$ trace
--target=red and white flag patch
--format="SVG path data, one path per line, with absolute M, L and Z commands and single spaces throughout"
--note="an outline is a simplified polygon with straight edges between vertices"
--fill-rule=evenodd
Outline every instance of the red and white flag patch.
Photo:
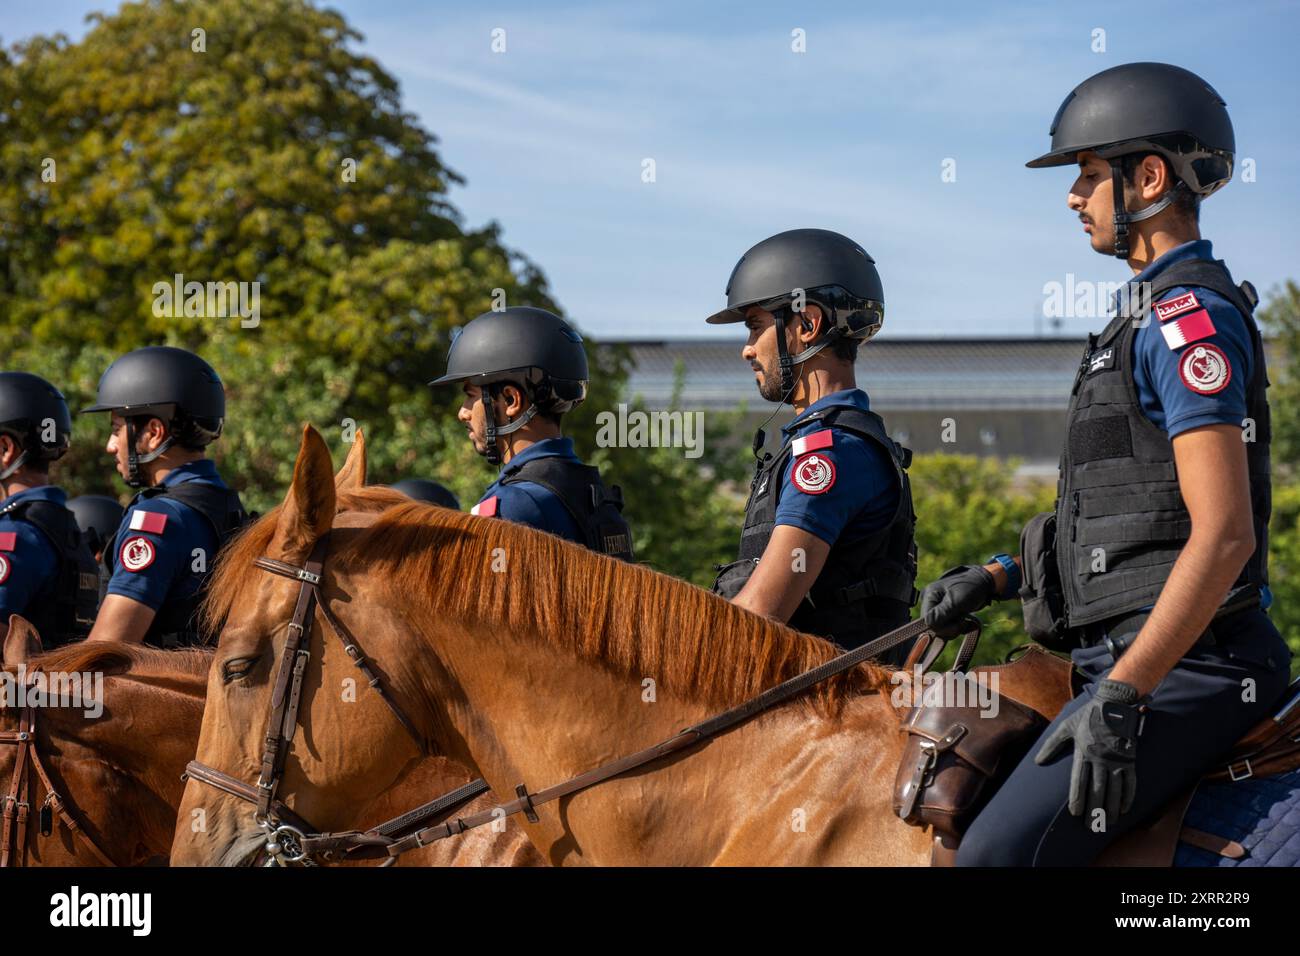
M 141 571 L 150 566 L 156 558 L 155 546 L 151 540 L 141 537 L 135 537 L 127 540 L 123 545 L 120 552 L 120 562 L 125 569 L 133 573 Z
M 832 446 L 834 432 L 830 429 L 821 429 L 808 435 L 795 439 L 791 446 L 793 455 L 800 456 L 813 451 Z
M 162 534 L 167 524 L 167 515 L 161 513 L 136 510 L 131 513 L 129 529 L 133 531 L 140 531 L 155 534 Z
M 470 511 L 471 514 L 481 516 L 496 516 L 498 512 L 498 497 L 494 495 L 487 498 L 473 506 Z
M 13 552 L 16 548 L 17 532 L 0 532 L 0 551 L 7 552 Z
M 9 558 L 0 553 L 0 584 L 4 584 L 10 575 L 12 564 Z
M 1214 335 L 1216 331 L 1212 318 L 1206 310 L 1201 309 L 1161 325 L 1160 329 L 1169 347 L 1175 350 L 1192 342 Z
M 1179 372 L 1181 380 L 1190 389 L 1200 394 L 1215 394 L 1223 390 L 1231 380 L 1231 365 L 1223 351 L 1213 344 L 1207 343 L 1193 348 L 1184 353 L 1179 362 Z
M 834 486 L 836 474 L 833 462 L 824 455 L 811 453 L 795 461 L 791 474 L 792 483 L 802 492 L 812 495 L 821 495 Z
M 1155 304 L 1155 308 L 1158 318 L 1162 322 L 1193 310 L 1202 308 L 1194 293 L 1188 292 Z

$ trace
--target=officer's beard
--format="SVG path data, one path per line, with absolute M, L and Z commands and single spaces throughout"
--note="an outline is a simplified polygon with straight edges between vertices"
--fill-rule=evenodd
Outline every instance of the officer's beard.
M 769 402 L 781 402 L 786 395 L 781 387 L 781 381 L 779 370 L 775 376 L 761 363 L 757 363 L 761 377 L 758 383 L 758 389 L 762 398 Z

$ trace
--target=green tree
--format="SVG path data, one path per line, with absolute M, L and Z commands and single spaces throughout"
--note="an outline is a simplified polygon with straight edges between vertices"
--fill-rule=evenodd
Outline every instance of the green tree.
M 1055 483 L 1034 483 L 1017 489 L 1015 482 L 1016 462 L 962 455 L 931 454 L 917 456 L 910 471 L 917 516 L 918 589 L 937 579 L 946 569 L 959 564 L 984 563 L 994 552 L 1018 553 L 1020 529 L 1035 513 L 1053 508 Z M 1027 642 L 1018 600 L 997 603 L 979 615 L 984 627 L 975 663 L 992 663 L 1002 660 L 1010 650 Z M 949 650 L 944 660 L 950 660 L 955 651 Z
M 443 369 L 452 329 L 499 304 L 533 304 L 558 311 L 539 267 L 501 242 L 497 224 L 467 230 L 446 192 L 460 177 L 441 160 L 434 137 L 402 110 L 397 83 L 376 61 L 352 49 L 360 36 L 336 13 L 299 0 L 145 0 L 100 17 L 82 41 L 37 36 L 0 51 L 0 322 L 9 347 L 5 365 L 41 373 L 62 388 L 75 408 L 89 403 L 101 372 L 118 353 L 148 344 L 173 344 L 199 351 L 219 370 L 228 389 L 228 420 L 213 456 L 249 506 L 262 511 L 280 500 L 290 475 L 304 420 L 337 441 L 356 425 L 369 438 L 373 481 L 432 476 L 473 502 L 494 474 L 469 446 L 454 414 L 461 394 L 425 385 Z M 593 370 L 589 400 L 565 421 L 581 453 L 594 458 L 625 491 L 640 558 L 665 571 L 705 583 L 716 544 L 737 534 L 734 500 L 716 491 L 731 467 L 724 454 L 685 460 L 680 449 L 597 449 L 595 416 L 622 401 L 629 361 L 626 350 L 589 343 Z M 187 281 L 257 283 L 260 320 L 246 328 L 238 315 L 178 314 L 159 308 L 161 292 L 179 274 Z M 70 451 L 55 476 L 73 493 L 125 493 L 104 453 L 106 416 L 78 418 Z M 711 437 L 726 433 L 728 417 L 710 422 Z

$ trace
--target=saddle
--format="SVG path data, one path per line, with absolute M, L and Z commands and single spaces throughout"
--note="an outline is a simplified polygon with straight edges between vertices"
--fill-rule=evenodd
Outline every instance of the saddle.
M 908 824 L 933 828 L 932 866 L 950 866 L 965 829 L 1076 691 L 1071 661 L 1030 644 L 1008 663 L 976 668 L 962 679 L 988 682 L 996 674 L 999 707 L 994 715 L 967 701 L 955 707 L 927 702 L 923 696 L 908 712 L 900 730 L 907 735 L 895 785 L 894 810 Z M 1202 783 L 1234 782 L 1300 769 L 1300 681 L 1295 682 L 1286 697 L 1288 704 L 1243 736 L 1226 760 L 1206 773 L 1200 782 L 1172 801 L 1152 822 L 1117 839 L 1094 864 L 1100 866 L 1171 866 L 1180 841 L 1233 860 L 1246 856 L 1246 849 L 1236 841 L 1183 825 L 1193 795 Z M 909 673 L 933 659 L 922 641 L 914 649 L 904 670 Z

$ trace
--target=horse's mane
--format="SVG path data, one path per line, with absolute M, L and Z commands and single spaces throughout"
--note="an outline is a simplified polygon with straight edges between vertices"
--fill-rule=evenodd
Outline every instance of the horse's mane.
M 218 634 L 239 598 L 247 590 L 249 570 L 255 558 L 266 555 L 283 505 L 278 505 L 240 532 L 220 553 L 214 565 L 200 613 L 201 630 L 208 634 Z M 387 486 L 375 485 L 338 493 L 336 513 L 348 511 L 375 512 L 412 500 L 405 495 Z
M 36 655 L 24 665 L 27 675 L 39 669 L 47 673 L 75 673 L 96 672 L 126 674 L 142 680 L 159 679 L 173 681 L 178 677 L 205 682 L 213 656 L 212 650 L 202 648 L 167 650 L 112 641 L 80 641 Z M 16 665 L 7 665 L 3 669 L 12 674 L 17 673 Z
M 838 655 L 836 645 L 753 615 L 710 593 L 665 574 L 603 556 L 549 534 L 508 521 L 484 519 L 414 501 L 389 507 L 338 556 L 350 565 L 377 569 L 376 581 L 394 597 L 412 605 L 412 619 L 455 620 L 508 633 L 538 633 L 563 652 L 575 654 L 638 681 L 651 676 L 663 691 L 716 706 L 731 706 Z M 882 667 L 866 663 L 819 684 L 807 697 L 821 714 L 835 715 L 847 698 L 887 687 L 890 673 Z M 493 570 L 494 557 L 507 561 L 506 571 Z M 246 562 L 228 562 L 246 572 Z

